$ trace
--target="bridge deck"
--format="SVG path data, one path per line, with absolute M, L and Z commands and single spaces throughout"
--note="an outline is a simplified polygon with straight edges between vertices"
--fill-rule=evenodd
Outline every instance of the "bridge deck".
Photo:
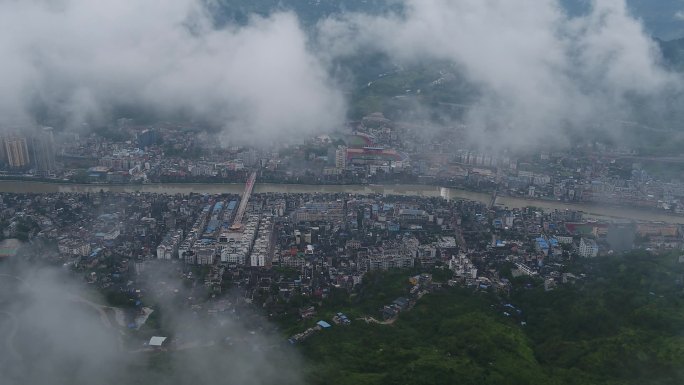
M 244 192 L 243 192 L 238 210 L 236 214 L 232 226 L 229 228 L 236 231 L 242 229 L 242 222 L 247 206 L 249 200 L 251 196 L 255 184 L 257 172 L 253 171 L 250 175 L 246 183 Z

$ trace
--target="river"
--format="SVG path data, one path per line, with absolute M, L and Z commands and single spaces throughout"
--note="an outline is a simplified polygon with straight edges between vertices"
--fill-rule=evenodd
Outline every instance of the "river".
M 165 194 L 183 194 L 196 193 L 219 194 L 241 194 L 244 188 L 244 184 L 201 184 L 179 183 L 135 185 L 108 185 L 53 183 L 26 181 L 0 181 L 0 192 L 11 193 L 55 193 L 59 192 L 80 193 L 105 191 L 123 193 L 134 193 L 139 192 Z M 257 183 L 253 193 L 344 193 L 365 195 L 374 194 L 429 197 L 441 197 L 447 199 L 465 199 L 490 204 L 491 194 L 457 189 L 423 185 L 313 185 Z M 684 224 L 684 216 L 672 214 L 655 210 L 630 207 L 621 207 L 601 204 L 579 203 L 567 203 L 555 201 L 499 196 L 496 201 L 497 205 L 513 208 L 533 206 L 548 210 L 575 210 L 582 211 L 592 218 L 618 218 L 679 224 Z

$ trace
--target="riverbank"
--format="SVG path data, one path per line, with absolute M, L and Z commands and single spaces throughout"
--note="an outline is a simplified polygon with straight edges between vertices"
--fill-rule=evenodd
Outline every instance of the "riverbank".
M 241 194 L 244 189 L 244 183 L 213 184 L 197 183 L 179 183 L 132 185 L 128 184 L 81 184 L 50 182 L 0 180 L 0 193 L 96 193 L 100 191 L 119 193 L 134 193 L 181 194 L 185 195 L 193 193 L 220 194 Z M 258 183 L 254 186 L 254 193 L 344 193 L 362 195 L 369 195 L 373 194 L 427 197 L 439 197 L 447 199 L 465 199 L 490 204 L 491 194 L 460 189 L 425 185 L 315 185 Z M 684 216 L 644 208 L 614 206 L 602 204 L 578 203 L 500 196 L 496 200 L 497 205 L 513 208 L 521 208 L 532 206 L 547 210 L 572 210 L 581 211 L 594 218 L 617 218 L 646 221 L 684 224 Z

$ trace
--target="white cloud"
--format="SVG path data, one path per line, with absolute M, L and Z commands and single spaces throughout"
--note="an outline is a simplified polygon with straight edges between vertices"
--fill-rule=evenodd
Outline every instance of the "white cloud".
M 342 56 L 370 47 L 383 50 L 397 60 L 406 61 L 446 60 L 455 64 L 471 82 L 479 86 L 482 96 L 466 117 L 471 136 L 481 143 L 491 143 L 495 140 L 508 146 L 520 148 L 565 140 L 570 132 L 582 132 L 594 122 L 608 116 L 625 117 L 629 115 L 628 100 L 633 97 L 655 97 L 680 84 L 680 79 L 660 66 L 660 54 L 655 44 L 644 31 L 640 22 L 630 15 L 623 0 L 593 1 L 591 11 L 584 16 L 573 18 L 567 15 L 556 0 L 523 0 L 514 2 L 503 0 L 405 0 L 405 13 L 377 17 L 355 14 L 324 21 L 319 25 L 321 45 L 331 47 L 332 55 Z
M 466 118 L 472 137 L 486 144 L 494 134 L 504 143 L 519 147 L 565 140 L 570 133 L 581 133 L 602 117 L 630 118 L 629 100 L 636 98 L 655 100 L 673 89 L 680 89 L 680 78 L 662 69 L 656 45 L 621 0 L 593 1 L 589 13 L 573 18 L 565 14 L 557 0 L 405 0 L 404 12 L 380 15 L 347 14 L 321 22 L 316 32 L 315 49 L 293 13 L 276 13 L 266 18 L 254 17 L 244 26 L 215 27 L 201 0 L 123 0 L 105 4 L 86 0 L 27 1 L 0 0 L 0 125 L 33 118 L 36 106 L 67 116 L 72 125 L 99 117 L 109 117 L 113 108 L 127 104 L 168 116 L 179 112 L 224 127 L 226 140 L 277 141 L 327 130 L 344 121 L 345 103 L 342 91 L 330 77 L 328 60 L 372 48 L 383 50 L 395 60 L 406 62 L 445 61 L 453 63 L 479 90 L 481 96 Z
M 200 0 L 123 0 L 104 3 L 85 0 L 65 0 L 58 3 L 37 0 L 29 1 L 0 0 L 0 81 L 0 114 L 5 124 L 31 118 L 30 107 L 38 104 L 68 117 L 74 125 L 90 118 L 102 116 L 119 105 L 143 106 L 157 113 L 176 113 L 180 111 L 225 127 L 230 137 L 256 141 L 275 140 L 327 129 L 341 122 L 344 116 L 344 100 L 315 55 L 307 48 L 308 38 L 300 27 L 296 16 L 290 13 L 278 13 L 266 18 L 255 17 L 245 26 L 215 27 Z
M 205 316 L 213 302 L 204 303 L 204 311 L 191 310 L 185 299 L 198 294 L 184 286 L 175 267 L 161 264 L 154 266 L 150 275 L 136 284 L 145 293 L 142 299 L 146 305 L 154 304 L 153 317 L 163 329 L 148 325 L 138 333 L 124 330 L 110 308 L 109 313 L 97 304 L 106 303 L 96 292 L 73 280 L 77 276 L 61 270 L 9 261 L 0 266 L 0 340 L 4 349 L 0 359 L 0 382 L 5 385 L 45 384 L 58 385 L 111 384 L 196 384 L 200 385 L 219 384 L 242 385 L 275 384 L 302 384 L 304 372 L 300 356 L 268 327 L 268 321 L 246 308 L 239 307 L 238 318 L 230 311 L 214 316 Z M 143 344 L 153 335 L 170 336 L 169 352 L 146 352 Z M 237 298 L 226 294 L 225 301 L 237 302 Z

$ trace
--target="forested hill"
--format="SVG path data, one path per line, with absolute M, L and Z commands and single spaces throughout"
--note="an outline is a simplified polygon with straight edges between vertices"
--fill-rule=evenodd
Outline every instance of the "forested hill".
M 451 288 L 425 295 L 412 310 L 404 313 L 392 325 L 381 325 L 355 320 L 350 326 L 333 328 L 319 333 L 302 343 L 301 350 L 312 364 L 310 383 L 317 384 L 565 384 L 678 385 L 684 383 L 684 288 L 684 264 L 678 262 L 678 255 L 656 256 L 641 252 L 621 257 L 611 257 L 579 262 L 568 267 L 568 272 L 586 271 L 586 278 L 550 291 L 544 291 L 543 284 L 531 279 L 516 278 L 510 297 L 464 289 Z M 364 290 L 355 297 L 338 301 L 334 310 L 356 315 L 374 310 L 380 304 L 400 294 L 407 275 L 398 273 L 370 274 L 364 278 Z

